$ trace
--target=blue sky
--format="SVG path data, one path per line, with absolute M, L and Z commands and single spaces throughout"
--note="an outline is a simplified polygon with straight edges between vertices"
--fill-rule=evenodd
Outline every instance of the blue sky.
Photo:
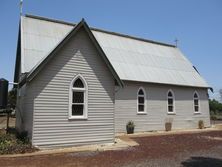
M 222 9 L 222 0 L 144 0 L 136 1 L 130 0 L 56 0 L 23 0 L 23 13 L 43 16 L 71 22 L 78 22 L 84 17 L 90 26 L 140 37 L 174 44 L 175 37 L 179 39 L 179 47 L 187 57 L 196 67 L 201 74 L 216 91 L 215 96 L 217 96 L 217 90 L 222 88 Z M 19 0 L 0 0 L 0 18 L 1 22 L 0 31 L 0 78 L 5 78 L 13 82 L 14 69 L 19 21 Z

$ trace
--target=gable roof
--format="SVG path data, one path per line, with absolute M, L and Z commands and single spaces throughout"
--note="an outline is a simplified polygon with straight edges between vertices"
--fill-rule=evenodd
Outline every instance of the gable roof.
M 87 28 L 99 50 L 107 59 L 115 74 L 122 80 L 143 82 L 178 85 L 182 86 L 205 87 L 209 87 L 207 83 L 193 67 L 189 60 L 183 55 L 179 49 L 172 45 L 162 43 L 144 39 L 142 39 L 125 35 L 92 28 Z M 49 54 L 64 39 L 71 34 L 75 26 L 75 24 L 63 22 L 35 16 L 28 16 L 30 15 L 21 18 L 21 73 L 30 72 L 29 76 L 31 76 L 34 70 L 40 64 L 46 60 Z
M 89 37 L 100 54 L 108 67 L 110 70 L 113 76 L 116 80 L 119 86 L 123 87 L 123 84 L 121 80 L 117 74 L 116 73 L 111 64 L 102 50 L 94 37 L 90 29 L 84 19 L 82 19 L 68 34 L 64 37 L 63 38 L 50 52 L 48 55 L 47 55 L 42 59 L 35 65 L 27 76 L 27 80 L 30 81 L 31 81 L 40 70 L 43 69 L 46 64 L 50 61 L 52 57 L 56 55 L 57 51 L 59 51 L 69 40 L 69 39 L 77 33 L 78 33 L 79 29 L 82 28 L 86 31 L 89 36 Z

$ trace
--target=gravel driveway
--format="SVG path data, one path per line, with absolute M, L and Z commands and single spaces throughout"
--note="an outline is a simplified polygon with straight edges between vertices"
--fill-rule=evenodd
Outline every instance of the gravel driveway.
M 211 131 L 207 132 L 194 133 L 180 134 L 173 134 L 153 136 L 139 137 L 129 137 L 139 143 L 139 146 L 131 147 L 127 149 L 123 150 L 96 152 L 65 153 L 61 154 L 56 154 L 26 157 L 8 158 L 0 158 L 0 166 L 39 167 L 44 166 L 51 167 L 62 166 L 66 167 L 77 166 L 84 167 L 82 166 L 113 167 L 118 167 L 122 166 L 127 167 L 138 167 L 142 166 L 163 167 L 172 167 L 176 166 L 187 167 L 222 167 L 222 131 Z

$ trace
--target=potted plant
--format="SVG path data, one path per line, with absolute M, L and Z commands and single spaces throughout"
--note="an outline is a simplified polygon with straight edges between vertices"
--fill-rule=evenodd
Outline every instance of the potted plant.
M 172 120 L 174 119 L 168 118 L 165 122 L 165 130 L 167 131 L 171 131 L 172 129 Z
M 132 121 L 128 121 L 128 123 L 126 125 L 127 134 L 133 134 L 134 132 L 135 125 L 133 121 L 131 120 Z
M 170 122 L 166 122 L 165 125 L 165 130 L 167 131 L 171 131 L 172 127 L 172 123 Z
M 198 124 L 199 128 L 200 129 L 204 129 L 204 121 L 203 120 L 199 120 Z

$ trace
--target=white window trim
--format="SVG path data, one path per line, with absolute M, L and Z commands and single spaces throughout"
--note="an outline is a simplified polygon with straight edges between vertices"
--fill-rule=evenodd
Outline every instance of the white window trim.
M 200 97 L 197 91 L 194 91 L 193 96 L 193 108 L 194 114 L 201 114 L 200 105 Z M 198 99 L 198 111 L 195 111 L 195 105 L 194 100 L 197 99 Z M 194 98 L 195 92 L 197 94 L 198 98 Z
M 140 87 L 137 92 L 137 100 L 136 98 L 137 102 L 137 112 L 138 116 L 139 114 L 144 115 L 142 114 L 147 114 L 146 105 L 146 92 L 144 88 L 142 87 Z M 144 97 L 144 111 L 143 112 L 139 111 L 139 106 L 138 108 L 139 104 L 138 101 L 138 97 Z M 140 95 L 138 94 L 141 88 L 142 92 L 143 90 L 144 95 Z
M 70 84 L 69 93 L 69 113 L 68 115 L 69 119 L 87 119 L 88 117 L 88 86 L 86 81 L 82 75 L 80 74 L 79 74 L 75 76 L 72 80 Z M 84 92 L 84 104 L 83 115 L 81 116 L 73 116 L 72 113 L 72 107 L 73 103 L 72 102 L 73 90 L 78 91 Z M 73 86 L 74 82 L 78 79 L 82 79 L 81 80 L 83 83 L 84 84 L 84 88 L 73 88 Z
M 175 115 L 176 114 L 175 103 L 175 97 L 174 93 L 170 88 L 167 92 L 167 114 L 170 115 Z M 169 105 L 168 104 L 168 93 L 171 92 L 173 96 L 173 112 L 169 112 L 168 109 Z

